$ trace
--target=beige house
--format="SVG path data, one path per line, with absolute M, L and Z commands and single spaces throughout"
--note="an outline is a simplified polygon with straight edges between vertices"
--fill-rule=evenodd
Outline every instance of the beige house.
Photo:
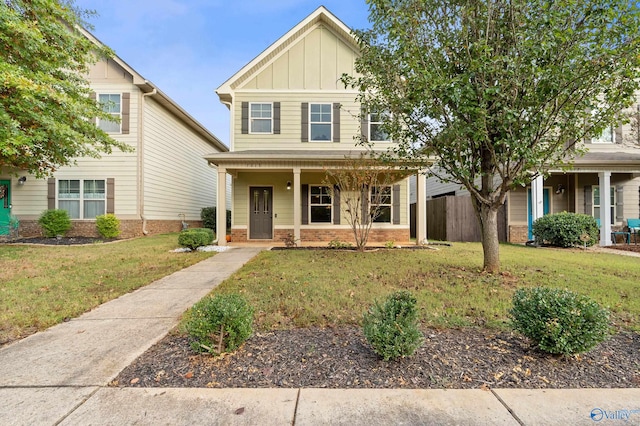
M 200 209 L 216 205 L 217 173 L 203 158 L 205 154 L 228 151 L 227 147 L 168 96 L 119 58 L 114 58 L 96 63 L 91 69 L 88 78 L 96 100 L 105 105 L 113 115 L 120 118 L 121 122 L 103 121 L 96 124 L 115 138 L 134 148 L 133 152 L 123 153 L 118 150 L 99 159 L 89 158 L 77 158 L 77 165 L 60 168 L 50 179 L 38 179 L 21 171 L 0 170 L 0 183 L 7 195 L 2 200 L 0 215 L 17 217 L 20 222 L 19 235 L 24 236 L 38 236 L 41 232 L 36 220 L 45 209 L 66 209 L 72 218 L 73 228 L 69 235 L 96 235 L 95 216 L 112 212 L 121 220 L 122 237 L 181 230 L 182 222 L 200 223 Z M 86 36 L 99 43 L 92 35 L 86 32 Z
M 624 235 L 612 235 L 613 231 L 625 230 L 627 219 L 640 219 L 640 137 L 637 130 L 639 118 L 634 107 L 631 123 L 606 130 L 601 137 L 583 142 L 588 150 L 584 156 L 576 158 L 567 170 L 550 170 L 550 177 L 534 179 L 529 186 L 511 191 L 508 197 L 506 206 L 508 241 L 513 242 L 523 242 L 532 239 L 531 225 L 534 220 L 546 214 L 565 212 L 583 213 L 599 219 L 601 226 L 600 245 L 612 245 L 612 237 L 618 238 L 619 243 Z M 468 193 L 455 184 L 444 183 L 433 177 L 427 180 L 427 198 L 449 195 L 464 195 Z M 600 194 L 610 194 L 604 197 Z
M 344 87 L 340 80 L 343 73 L 352 74 L 359 49 L 348 27 L 325 8 L 320 7 L 216 89 L 220 99 L 230 110 L 230 151 L 206 155 L 208 162 L 218 167 L 218 234 L 223 233 L 224 179 L 226 174 L 232 175 L 232 241 L 280 241 L 289 234 L 301 242 L 338 240 L 352 243 L 353 235 L 345 217 L 344 200 L 349 194 L 334 197 L 325 183 L 326 170 L 343 167 L 350 157 L 358 156 L 363 149 L 357 145 L 355 137 L 362 131 L 369 139 L 376 139 L 376 149 L 385 149 L 390 144 L 378 130 L 379 120 L 375 114 L 362 117 L 360 105 L 356 101 L 357 92 Z M 409 186 L 406 178 L 384 188 L 368 188 L 363 198 L 367 203 L 374 191 L 384 191 L 385 213 L 372 224 L 370 241 L 384 242 L 388 241 L 403 242 L 409 240 Z M 425 239 L 423 219 L 418 232 L 418 241 Z M 424 185 L 424 176 L 418 181 Z

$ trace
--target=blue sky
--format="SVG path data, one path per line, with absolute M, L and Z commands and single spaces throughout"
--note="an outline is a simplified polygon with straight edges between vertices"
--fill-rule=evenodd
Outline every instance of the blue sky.
M 350 27 L 358 29 L 367 27 L 368 8 L 364 0 L 235 0 L 76 0 L 76 5 L 83 9 L 95 10 L 99 15 L 88 20 L 92 27 L 91 32 L 144 77 L 156 85 L 225 143 L 229 145 L 229 111 L 219 102 L 215 89 L 265 49 L 322 4 Z

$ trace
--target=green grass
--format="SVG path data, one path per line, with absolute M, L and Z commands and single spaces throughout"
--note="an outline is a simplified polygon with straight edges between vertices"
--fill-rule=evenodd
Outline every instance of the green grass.
M 107 244 L 97 244 L 89 246 L 56 246 L 0 245 L 0 338 L 0 343 L 13 340 L 63 321 L 66 318 L 73 318 L 103 303 L 213 255 L 215 253 L 171 253 L 170 250 L 177 248 L 177 234 L 166 234 Z
M 262 253 L 213 291 L 243 294 L 256 311 L 256 328 L 262 330 L 317 326 L 321 327 L 360 324 L 364 312 L 375 299 L 382 299 L 392 292 L 401 289 L 411 290 L 417 298 L 422 323 L 434 327 L 453 327 L 477 325 L 502 328 L 507 326 L 507 314 L 515 288 L 541 286 L 564 288 L 589 296 L 612 311 L 614 323 L 619 328 L 640 330 L 640 258 L 573 250 L 539 249 L 513 245 L 501 245 L 502 272 L 496 275 L 481 273 L 482 247 L 475 243 L 457 243 L 450 247 L 443 246 L 438 250 L 382 250 L 364 253 L 344 251 L 271 251 Z

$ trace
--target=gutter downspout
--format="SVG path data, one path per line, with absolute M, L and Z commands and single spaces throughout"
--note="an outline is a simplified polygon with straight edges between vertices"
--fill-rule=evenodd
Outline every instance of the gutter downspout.
M 155 87 L 150 93 L 142 93 L 139 111 L 139 125 L 138 158 L 138 182 L 139 204 L 139 213 L 142 220 L 142 233 L 146 236 L 149 232 L 146 228 L 147 220 L 144 214 L 144 159 L 143 161 L 144 154 L 144 116 L 145 98 L 157 94 L 157 90 Z M 145 83 L 149 83 L 145 79 Z

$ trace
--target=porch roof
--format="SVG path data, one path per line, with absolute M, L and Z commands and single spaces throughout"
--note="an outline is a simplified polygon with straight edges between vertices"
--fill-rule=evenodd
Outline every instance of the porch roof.
M 640 173 L 640 151 L 638 152 L 588 152 L 582 156 L 576 157 L 569 165 L 569 171 L 580 172 L 605 171 L 631 172 Z M 553 169 L 552 171 L 562 171 Z

